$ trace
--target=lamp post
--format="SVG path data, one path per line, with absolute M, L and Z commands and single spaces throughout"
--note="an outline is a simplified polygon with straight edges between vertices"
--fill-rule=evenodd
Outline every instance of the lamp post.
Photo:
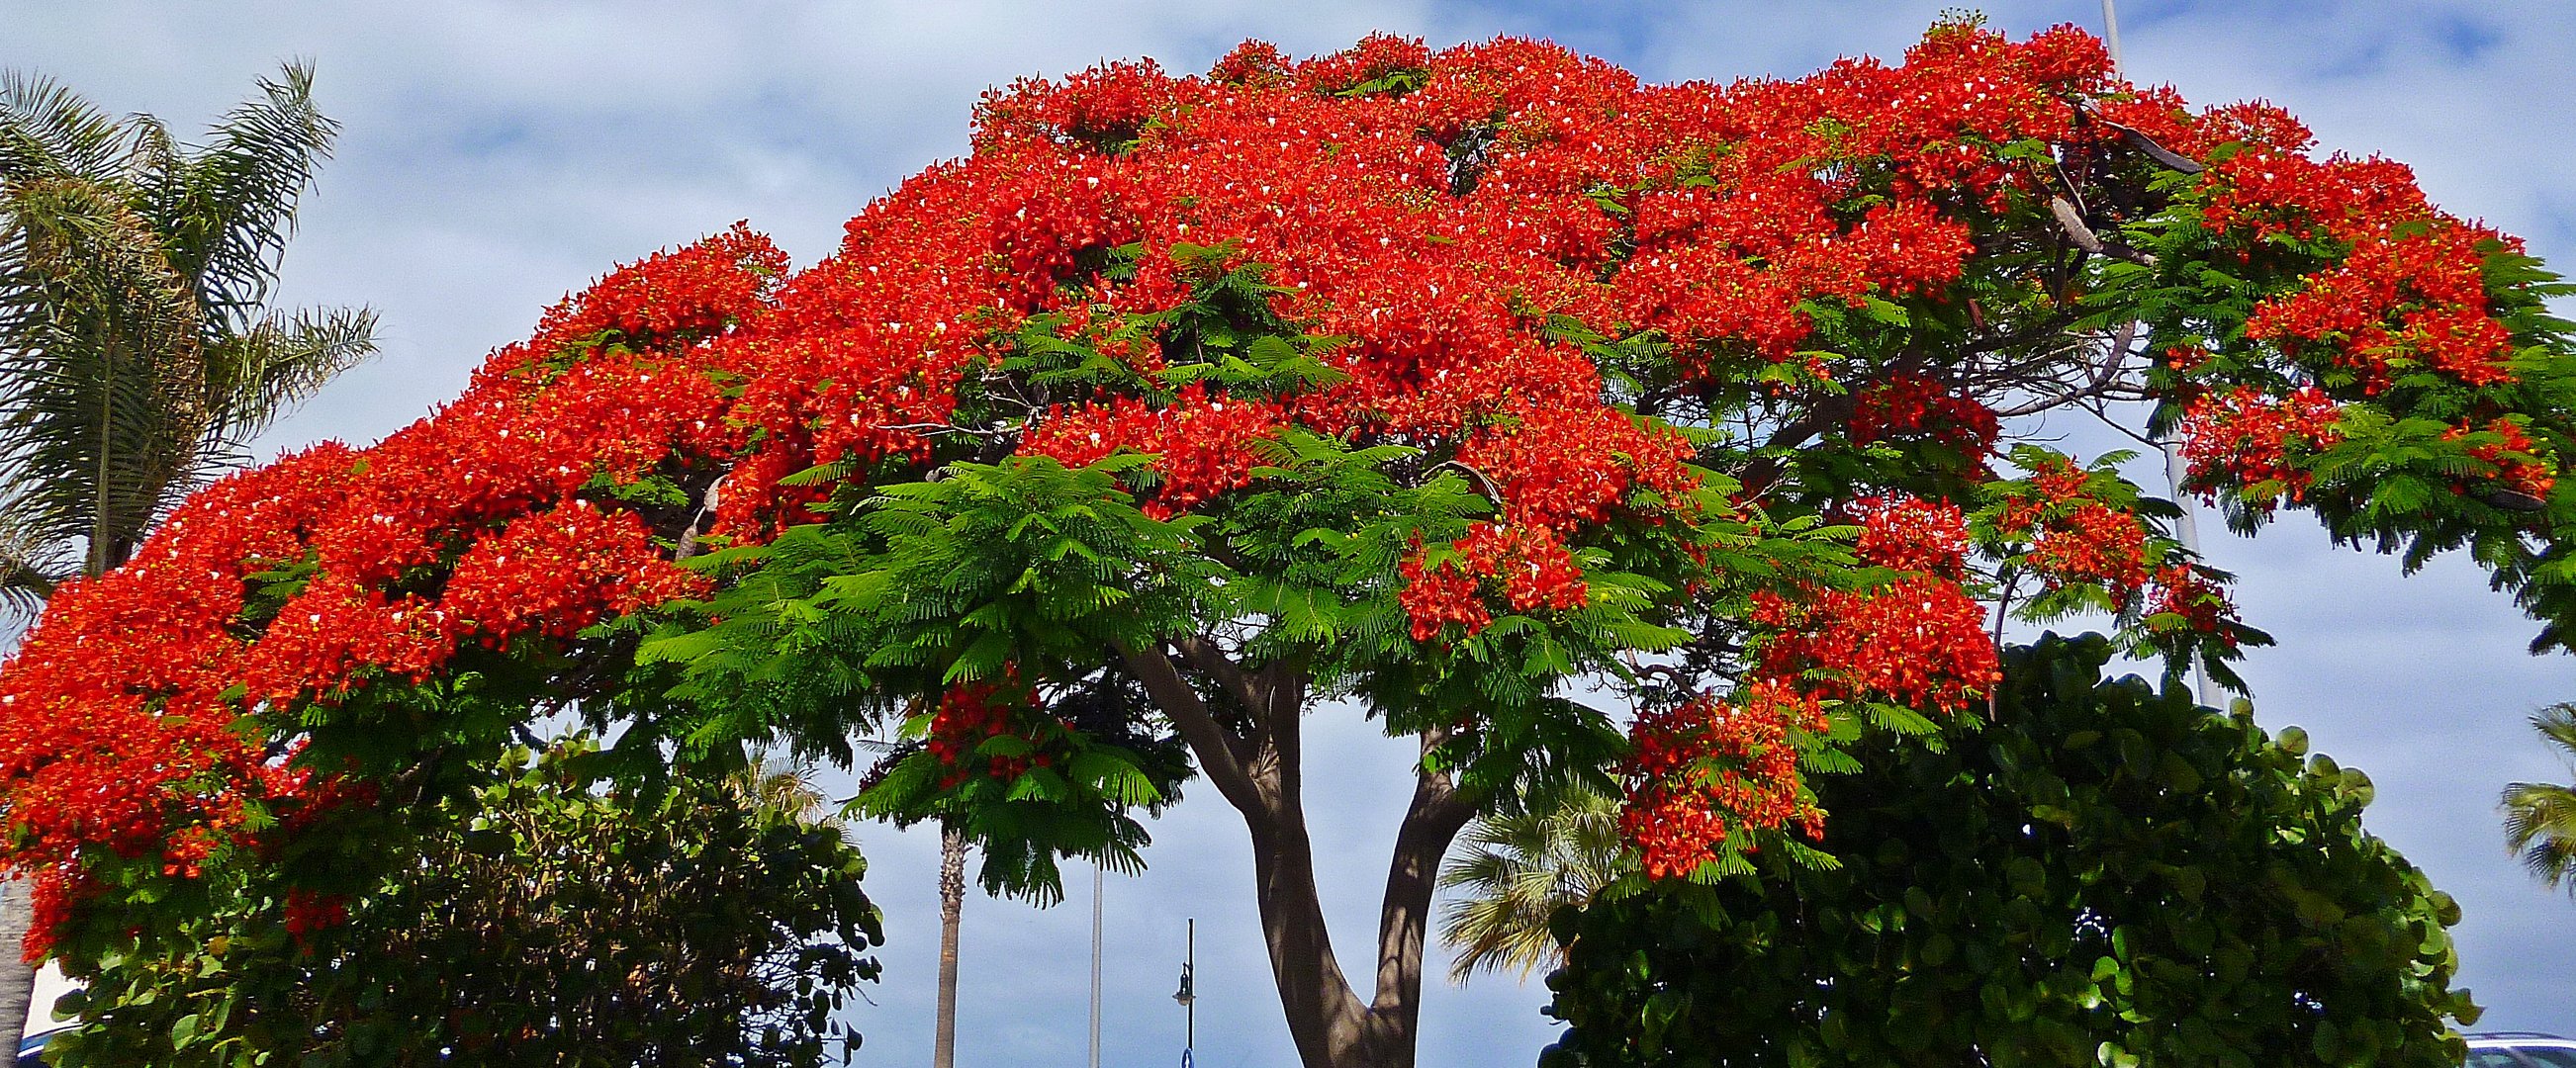
M 1195 952 L 1195 918 L 1189 918 L 1188 923 L 1185 961 L 1180 975 L 1179 988 L 1173 998 L 1185 1009 L 1185 1045 L 1181 1062 L 1182 1068 L 1193 1068 L 1195 1020 L 1194 962 Z

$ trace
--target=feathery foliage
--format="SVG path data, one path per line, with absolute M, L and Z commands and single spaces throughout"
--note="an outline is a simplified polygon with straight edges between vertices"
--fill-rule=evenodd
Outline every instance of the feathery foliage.
M 516 747 L 478 770 L 479 787 L 444 800 L 335 864 L 345 893 L 317 893 L 219 873 L 193 928 L 168 944 L 138 934 L 79 976 L 87 989 L 67 999 L 84 1023 L 52 1051 L 63 1065 L 150 1064 L 198 1068 L 279 1062 L 327 1066 L 732 1064 L 800 1068 L 847 1061 L 859 1035 L 835 1016 L 879 967 L 868 951 L 882 940 L 877 911 L 860 887 L 865 861 L 793 772 L 758 765 L 726 775 L 675 774 L 660 790 L 597 781 L 582 769 L 594 743 L 577 736 L 536 751 Z M 282 897 L 289 920 L 283 930 L 264 916 Z
M 2457 904 L 2362 824 L 2373 789 L 2364 774 L 2309 751 L 2303 731 L 2264 732 L 2241 701 L 2233 713 L 2199 707 L 2184 686 L 2102 676 L 2117 647 L 2103 636 L 2046 637 L 2009 651 L 1995 709 L 1945 723 L 1948 744 L 1936 752 L 1878 731 L 1850 747 L 1862 769 L 1820 779 L 1838 865 L 1824 869 L 1766 853 L 1759 873 L 1711 882 L 1669 880 L 1613 886 L 1592 907 L 1558 916 L 1570 961 L 1550 978 L 1553 1014 L 1571 1024 L 1540 1062 L 1549 1068 L 1756 1068 L 1760 1066 L 2064 1066 L 2454 1066 L 2463 1052 L 2450 1023 L 2474 1024 L 2480 1010 L 2455 986 Z

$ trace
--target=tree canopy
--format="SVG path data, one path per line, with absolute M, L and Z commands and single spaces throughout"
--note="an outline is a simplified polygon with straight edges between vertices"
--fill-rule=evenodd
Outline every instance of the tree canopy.
M 2289 507 L 2413 562 L 2463 546 L 2542 623 L 2541 646 L 2576 642 L 2576 498 L 2555 483 L 2576 397 L 2569 327 L 2545 311 L 2560 287 L 2509 238 L 2431 206 L 2398 163 L 2313 155 L 2307 130 L 2266 105 L 2190 109 L 2175 92 L 2116 79 L 2099 41 L 2063 26 L 2018 42 L 1967 19 L 1938 25 L 1898 64 L 1849 59 L 1804 79 L 1657 86 L 1552 45 L 1510 38 L 1438 51 L 1383 35 L 1305 62 L 1249 42 L 1197 77 L 1130 62 L 995 91 L 977 108 L 972 155 L 929 168 L 852 219 L 839 252 L 806 270 L 742 227 L 612 272 L 488 360 L 461 398 L 368 449 L 322 444 L 197 493 L 124 569 L 65 590 L 0 681 L 0 767 L 14 862 L 39 870 L 51 927 L 168 923 L 174 885 L 362 822 L 371 781 L 422 786 L 532 717 L 564 709 L 621 732 L 608 756 L 636 773 L 773 741 L 854 763 L 853 735 L 902 734 L 862 804 L 897 818 L 954 817 L 984 850 L 988 887 L 1050 898 L 1060 856 L 1135 864 L 1146 812 L 1191 772 L 1244 815 L 1281 1003 L 1308 1064 L 1410 1064 L 1425 926 L 1438 861 L 1465 822 L 1582 782 L 1623 792 L 1622 833 L 1659 877 L 1746 871 L 1749 848 L 1822 863 L 1812 772 L 1846 769 L 1864 727 L 1922 736 L 1995 698 L 1998 620 L 2105 612 L 2121 649 L 2213 672 L 2261 641 L 2111 455 L 2079 459 L 2020 437 L 2020 417 L 2061 409 L 2181 440 L 2193 487 L 2250 527 Z M 1374 962 L 1353 985 L 1325 933 L 1304 820 L 1302 716 L 1331 701 L 1359 709 L 1424 753 L 1389 865 Z

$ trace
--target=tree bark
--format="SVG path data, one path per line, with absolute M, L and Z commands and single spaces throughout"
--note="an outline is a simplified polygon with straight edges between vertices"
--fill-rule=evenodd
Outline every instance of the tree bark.
M 1381 907 L 1377 987 L 1372 1012 L 1391 1021 L 1389 1028 L 1403 1035 L 1405 1062 L 1409 1065 L 1418 1016 L 1422 978 L 1421 963 L 1440 863 L 1455 837 L 1472 818 L 1476 807 L 1460 796 L 1449 774 L 1418 768 L 1416 790 L 1394 845 Z M 1445 733 L 1434 733 L 1421 739 L 1425 758 L 1445 739 Z
M 1294 1043 L 1308 1068 L 1410 1064 L 1410 1053 L 1401 1061 L 1376 1062 L 1360 1057 L 1368 1038 L 1369 1009 L 1352 990 L 1337 961 L 1323 917 L 1315 879 L 1312 847 L 1302 808 L 1301 739 L 1300 710 L 1263 709 L 1267 737 L 1249 771 L 1266 803 L 1259 819 L 1247 819 L 1254 851 L 1257 902 L 1274 977 Z
M 30 880 L 12 873 L 0 885 L 0 1040 L 5 1040 L 4 1048 L 13 1058 L 30 1016 L 37 968 L 23 960 L 24 938 L 33 921 Z
M 1313 849 L 1302 806 L 1302 716 L 1306 684 L 1292 665 L 1245 672 L 1206 644 L 1185 639 L 1177 645 L 1185 659 L 1252 714 L 1253 736 L 1244 738 L 1224 728 L 1162 650 L 1128 651 L 1124 659 L 1191 746 L 1203 772 L 1243 815 L 1253 844 L 1257 901 L 1273 973 L 1293 1042 L 1306 1068 L 1411 1068 L 1415 1061 L 1423 953 L 1439 861 L 1475 810 L 1446 773 L 1419 769 L 1414 797 L 1397 835 L 1381 908 L 1375 981 L 1366 1001 L 1351 985 L 1334 954 L 1317 891 Z M 1436 732 L 1421 739 L 1426 754 L 1443 739 Z
M 963 829 L 953 822 L 942 822 L 942 853 L 939 875 L 942 923 L 937 982 L 937 1000 L 933 1068 L 953 1068 L 957 1003 L 960 924 L 964 891 L 964 872 L 966 845 Z

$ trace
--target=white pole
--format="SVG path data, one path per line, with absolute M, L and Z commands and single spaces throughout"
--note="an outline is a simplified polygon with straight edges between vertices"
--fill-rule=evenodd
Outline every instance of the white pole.
M 1104 879 L 1101 867 L 1095 863 L 1094 892 L 1094 905 L 1092 921 L 1090 1010 L 1089 1019 L 1089 1068 L 1100 1068 L 1101 1060 L 1102 976 L 1103 944 L 1103 895 Z
M 2164 459 L 2171 494 L 2180 513 L 2176 523 L 2176 534 L 2185 549 L 2198 558 L 2201 550 L 2195 513 L 2184 487 L 2188 469 L 2170 437 L 2157 441 Z M 2114 0 L 2102 0 L 2105 31 L 2104 40 L 2115 77 L 2125 75 Z M 2203 660 L 2196 655 L 2193 659 L 2194 698 L 2203 705 L 2213 705 L 2216 699 Z
M 2122 55 L 2114 5 L 2114 0 L 2101 0 L 2105 25 L 2105 42 L 2115 76 L 2122 73 Z

